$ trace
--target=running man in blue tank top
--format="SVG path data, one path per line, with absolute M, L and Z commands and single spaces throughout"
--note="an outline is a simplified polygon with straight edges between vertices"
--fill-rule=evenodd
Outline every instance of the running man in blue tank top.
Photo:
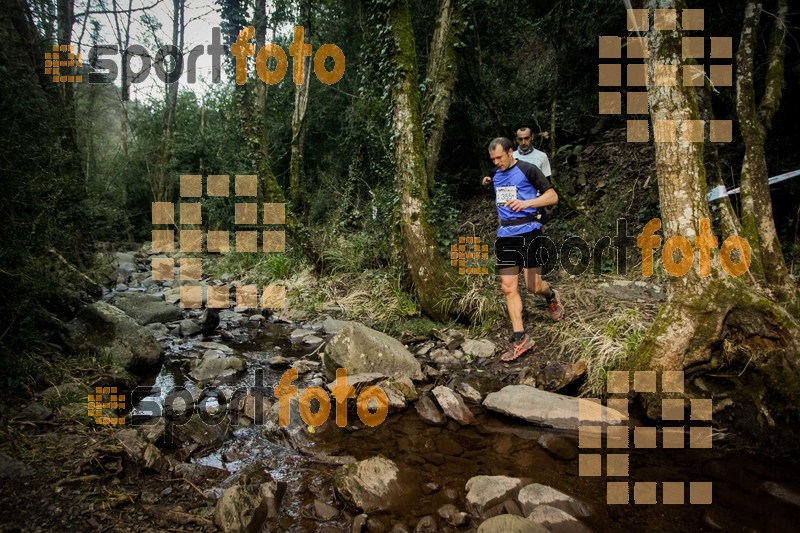
M 527 291 L 544 296 L 553 319 L 560 320 L 564 315 L 564 308 L 558 295 L 541 276 L 543 244 L 542 235 L 542 225 L 538 219 L 538 209 L 558 203 L 558 195 L 540 169 L 532 164 L 516 160 L 513 156 L 513 145 L 509 139 L 501 137 L 493 140 L 489 146 L 489 155 L 496 168 L 494 175 L 482 178 L 483 186 L 494 185 L 499 225 L 495 250 L 497 260 L 496 271 L 499 275 L 513 329 L 513 334 L 509 349 L 501 356 L 501 360 L 511 362 L 534 347 L 536 342 L 525 332 L 522 316 L 522 300 L 518 290 L 518 275 L 523 269 Z

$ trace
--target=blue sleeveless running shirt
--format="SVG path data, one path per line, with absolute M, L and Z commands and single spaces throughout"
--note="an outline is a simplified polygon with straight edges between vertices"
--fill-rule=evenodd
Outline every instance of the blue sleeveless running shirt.
M 505 206 L 505 202 L 511 199 L 527 200 L 534 199 L 553 186 L 537 166 L 526 162 L 518 160 L 515 165 L 504 171 L 496 171 L 492 177 L 496 196 L 496 204 L 498 216 L 503 221 L 516 219 L 537 213 L 537 208 L 529 208 L 516 212 Z M 541 228 L 541 222 L 533 221 L 524 224 L 509 226 L 498 226 L 497 237 L 510 237 L 524 234 Z

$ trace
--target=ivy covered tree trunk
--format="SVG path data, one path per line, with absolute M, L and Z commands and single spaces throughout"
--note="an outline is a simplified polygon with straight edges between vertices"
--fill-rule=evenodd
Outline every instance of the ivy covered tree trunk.
M 428 177 L 428 188 L 432 192 L 435 182 L 435 175 L 444 132 L 445 123 L 449 109 L 457 72 L 456 65 L 456 47 L 465 25 L 465 21 L 463 1 L 455 0 L 442 0 L 439 12 L 439 20 L 432 40 L 425 83 L 428 84 L 424 115 L 431 121 L 426 150 L 426 169 Z
M 753 66 L 762 7 L 761 2 L 748 0 L 746 4 L 741 38 L 737 56 L 736 96 L 738 121 L 745 145 L 745 151 L 741 176 L 742 232 L 752 245 L 759 274 L 763 274 L 768 286 L 783 298 L 794 293 L 783 256 L 774 221 L 768 181 L 769 177 L 764 148 L 766 137 L 772 123 L 772 119 L 780 104 L 784 75 L 784 44 L 787 7 L 786 0 L 779 0 L 777 14 L 768 51 L 768 67 L 765 93 L 757 110 Z
M 394 139 L 394 154 L 404 252 L 413 283 L 423 310 L 429 315 L 440 319 L 445 317 L 445 313 L 439 304 L 446 288 L 453 283 L 452 272 L 449 265 L 438 251 L 434 229 L 428 221 L 429 200 L 427 171 L 425 154 L 426 150 L 421 121 L 421 112 L 416 53 L 408 0 L 398 0 L 391 9 L 389 20 L 394 40 L 397 77 L 392 88 L 392 123 Z
M 630 370 L 685 370 L 688 396 L 707 396 L 706 392 L 693 388 L 693 377 L 711 371 L 702 378 L 718 402 L 725 394 L 732 397 L 735 405 L 720 416 L 731 415 L 728 421 L 732 426 L 743 424 L 742 430 L 759 431 L 751 421 L 756 420 L 765 427 L 797 420 L 800 401 L 800 366 L 797 361 L 800 350 L 800 327 L 785 310 L 753 290 L 752 285 L 741 278 L 728 276 L 719 268 L 719 260 L 712 252 L 711 269 L 705 277 L 699 272 L 700 254 L 693 252 L 693 266 L 686 275 L 669 278 L 667 301 L 631 360 Z M 701 243 L 701 219 L 709 219 L 702 144 L 675 141 L 654 143 L 663 234 L 662 244 L 671 237 L 680 235 L 690 239 L 696 251 Z M 652 122 L 657 126 L 659 120 L 674 120 L 678 123 L 699 118 L 695 90 L 677 85 L 661 86 L 652 83 L 648 89 Z M 650 79 L 654 80 L 657 63 L 681 67 L 681 36 L 679 31 L 655 31 L 650 34 Z M 651 394 L 641 398 L 651 415 L 657 417 L 660 411 L 660 399 Z M 674 0 L 650 0 L 650 8 L 672 9 L 685 7 Z
M 304 65 L 304 76 L 303 83 L 295 86 L 294 109 L 292 119 L 292 131 L 290 161 L 290 190 L 293 206 L 296 210 L 301 208 L 302 203 L 300 182 L 306 124 L 306 113 L 309 99 L 311 74 L 311 56 L 306 56 L 303 61 Z M 300 0 L 300 25 L 303 26 L 306 39 L 311 43 L 311 9 L 310 0 Z

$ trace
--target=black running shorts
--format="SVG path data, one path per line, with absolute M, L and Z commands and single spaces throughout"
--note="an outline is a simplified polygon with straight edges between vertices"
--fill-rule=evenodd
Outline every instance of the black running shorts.
M 495 268 L 495 273 L 499 274 L 501 270 L 517 266 L 525 269 L 532 268 L 542 267 L 547 257 L 547 253 L 543 248 L 543 241 L 541 229 L 536 229 L 531 232 L 511 237 L 498 237 L 495 244 L 495 251 L 497 262 Z

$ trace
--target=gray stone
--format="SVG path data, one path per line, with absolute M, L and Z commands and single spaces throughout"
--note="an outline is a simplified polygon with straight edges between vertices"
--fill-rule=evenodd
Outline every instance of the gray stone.
M 235 353 L 234 349 L 227 345 L 218 342 L 208 341 L 199 341 L 194 343 L 194 347 L 198 349 L 209 350 L 218 350 L 228 355 L 231 355 Z
M 262 322 L 266 319 L 263 315 L 259 314 L 253 314 L 248 317 L 248 321 L 251 322 Z
M 196 484 L 206 484 L 210 481 L 218 481 L 223 479 L 229 475 L 228 471 L 223 469 L 205 465 L 190 463 L 175 463 L 173 466 L 173 473 L 177 476 Z
M 313 345 L 319 344 L 323 342 L 323 339 L 315 335 L 309 335 L 303 338 L 303 342 L 304 344 Z
M 180 287 L 174 287 L 164 293 L 164 301 L 169 304 L 175 304 L 179 302 L 181 298 L 180 295 Z
M 467 523 L 469 516 L 464 512 L 458 510 L 454 504 L 446 504 L 437 509 L 437 514 L 449 524 L 455 527 L 461 526 Z
M 16 479 L 29 477 L 35 474 L 35 470 L 28 465 L 1 452 L 0 453 L 0 479 Z
M 546 505 L 560 509 L 576 516 L 586 517 L 590 515 L 590 510 L 586 504 L 564 493 L 545 485 L 534 483 L 523 487 L 518 494 L 517 499 L 523 512 L 527 517 L 537 506 Z
M 417 355 L 423 356 L 427 354 L 432 350 L 435 345 L 433 342 L 428 342 L 424 344 L 416 351 Z
M 455 362 L 456 360 L 455 356 L 451 352 L 444 348 L 440 348 L 433 350 L 430 354 L 430 359 L 434 362 L 440 365 Z
M 479 404 L 482 399 L 481 393 L 466 382 L 462 382 L 457 385 L 456 390 L 464 399 L 472 403 Z
M 156 295 L 137 293 L 126 293 L 116 295 L 112 301 L 113 305 L 121 309 L 142 325 L 157 322 L 163 323 L 178 319 L 182 317 L 181 309 L 175 305 L 166 302 Z
M 519 516 L 505 514 L 490 518 L 482 523 L 478 528 L 478 533 L 549 533 L 547 528 L 538 524 Z
M 346 375 L 346 384 L 355 388 L 357 393 L 369 386 L 375 385 L 385 380 L 386 376 L 379 373 L 364 373 L 360 374 Z M 327 387 L 331 392 L 336 385 L 335 380 L 327 385 Z
M 199 325 L 191 319 L 185 319 L 180 322 L 180 331 L 182 337 L 187 337 L 198 333 L 202 330 Z
M 37 421 L 49 419 L 53 415 L 52 411 L 40 403 L 35 402 L 28 405 L 13 417 L 15 418 L 25 420 L 33 420 Z
M 322 521 L 327 521 L 332 520 L 338 516 L 339 510 L 335 507 L 326 503 L 319 499 L 315 499 L 313 504 L 314 508 L 314 513 L 317 518 Z
M 391 413 L 397 412 L 403 410 L 407 407 L 407 400 L 403 393 L 395 387 L 393 383 L 384 382 L 378 385 L 386 394 L 388 401 L 388 411 Z
M 555 456 L 563 460 L 573 460 L 577 458 L 578 454 L 578 450 L 572 443 L 561 437 L 550 434 L 544 434 L 539 437 L 538 441 L 539 445 Z
M 362 513 L 362 514 L 357 515 L 354 519 L 351 530 L 352 533 L 362 533 L 365 529 L 369 518 L 367 514 Z
M 189 374 L 197 381 L 205 381 L 221 379 L 232 376 L 244 370 L 245 364 L 241 358 L 234 356 L 228 356 L 218 350 L 207 350 L 201 359 L 196 361 L 192 361 L 193 367 Z
M 286 357 L 279 355 L 275 355 L 268 360 L 268 364 L 271 366 L 280 367 L 287 367 L 291 366 L 292 361 Z
M 399 471 L 396 465 L 390 460 L 382 456 L 378 456 L 349 465 L 342 466 L 334 473 L 333 480 L 337 492 L 343 499 L 357 508 L 367 513 L 387 510 L 391 503 L 391 499 L 400 495 L 401 489 L 398 479 Z
M 521 479 L 504 476 L 482 476 L 471 477 L 464 486 L 468 492 L 466 497 L 467 509 L 473 515 L 487 518 L 502 513 L 503 503 L 507 498 L 514 498 L 522 487 Z
M 573 516 L 562 510 L 548 505 L 539 505 L 527 516 L 528 520 L 543 526 L 552 533 L 591 533 L 591 531 Z
M 494 343 L 486 339 L 469 339 L 462 344 L 461 348 L 465 354 L 475 357 L 482 358 L 489 358 L 495 355 L 496 347 Z
M 390 533 L 410 533 L 410 529 L 403 523 L 397 522 L 399 523 L 395 523 L 390 531 Z
M 321 363 L 315 361 L 303 360 L 298 360 L 290 364 L 291 368 L 297 369 L 299 374 L 303 374 L 317 370 Z
M 358 323 L 348 322 L 338 334 L 332 338 L 325 349 L 323 360 L 327 379 L 334 380 L 337 368 L 345 368 L 349 374 L 373 372 L 380 372 L 394 379 L 398 379 L 405 376 L 414 379 L 422 379 L 423 375 L 419 363 L 403 344 L 389 336 Z
M 75 319 L 66 325 L 66 341 L 69 348 L 74 351 L 102 355 L 110 355 L 113 366 L 130 370 L 151 367 L 161 360 L 162 349 L 150 332 L 119 308 L 104 302 L 96 302 L 81 310 Z
M 122 445 L 126 452 L 135 462 L 141 466 L 160 473 L 164 473 L 170 471 L 170 463 L 157 447 L 150 442 L 136 429 L 130 428 L 117 432 L 116 437 Z
M 446 415 L 462 425 L 471 425 L 477 422 L 473 414 L 465 404 L 461 397 L 457 395 L 450 389 L 444 386 L 436 386 L 432 392 L 438 403 Z
M 577 431 L 581 423 L 579 417 L 579 399 L 544 391 L 525 385 L 510 385 L 496 392 L 488 394 L 483 403 L 487 409 L 522 419 L 535 424 L 543 426 Z M 625 423 L 621 413 L 603 406 L 598 406 L 600 410 L 600 421 L 604 425 L 620 425 Z
M 294 330 L 290 333 L 289 337 L 292 342 L 298 342 L 304 339 L 306 336 L 313 335 L 315 331 L 307 329 L 303 329 L 299 328 Z
M 448 350 L 454 350 L 459 347 L 464 340 L 465 336 L 463 332 L 455 330 L 451 330 L 447 336 L 444 340 L 445 346 Z
M 338 320 L 328 317 L 322 322 L 322 327 L 323 331 L 327 334 L 337 334 L 342 330 L 346 323 L 345 321 Z
M 159 323 L 148 324 L 146 327 L 147 330 L 151 332 L 155 339 L 165 336 L 169 334 L 169 330 L 165 324 Z
M 427 394 L 420 397 L 415 404 L 415 408 L 422 419 L 428 424 L 436 426 L 441 426 L 447 424 L 447 419 L 431 397 Z

